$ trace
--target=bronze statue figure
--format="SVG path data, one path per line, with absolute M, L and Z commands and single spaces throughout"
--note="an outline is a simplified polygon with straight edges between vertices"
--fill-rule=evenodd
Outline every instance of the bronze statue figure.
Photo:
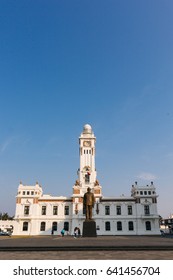
M 94 206 L 94 195 L 95 194 L 91 193 L 91 188 L 89 187 L 88 186 L 87 191 L 84 195 L 83 202 L 83 204 L 86 209 L 86 220 L 92 220 L 92 209 Z

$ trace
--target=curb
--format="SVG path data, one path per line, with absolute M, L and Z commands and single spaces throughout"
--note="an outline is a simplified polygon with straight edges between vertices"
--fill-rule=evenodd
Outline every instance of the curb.
M 84 247 L 76 246 L 78 247 L 70 246 L 56 247 L 52 247 L 48 246 L 50 247 L 0 247 L 0 251 L 2 252 L 4 251 L 8 252 L 21 251 L 173 251 L 173 246 L 114 246 L 110 247 L 106 246 L 90 246 Z

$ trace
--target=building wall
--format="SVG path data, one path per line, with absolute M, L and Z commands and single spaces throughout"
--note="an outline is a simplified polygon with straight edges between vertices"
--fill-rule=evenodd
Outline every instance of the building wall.
M 27 187 L 20 184 L 18 191 L 20 198 L 20 203 L 16 203 L 16 214 L 15 216 L 16 224 L 14 231 L 14 235 L 49 235 L 51 234 L 53 222 L 57 222 L 57 230 L 54 231 L 54 234 L 59 235 L 64 226 L 65 222 L 69 224 L 68 234 L 73 234 L 74 228 L 79 227 L 82 233 L 83 223 L 85 219 L 85 215 L 83 213 L 83 205 L 82 200 L 71 197 L 55 197 L 44 195 L 41 187 L 40 197 L 37 197 L 37 202 L 34 196 L 31 198 L 29 193 L 27 199 L 26 195 L 22 197 L 23 189 L 28 190 L 32 187 Z M 159 227 L 159 217 L 157 213 L 157 203 L 153 203 L 153 195 L 144 197 L 140 197 L 140 203 L 137 202 L 135 195 L 131 197 L 114 197 L 97 199 L 93 211 L 93 218 L 96 222 L 97 230 L 97 235 L 151 235 L 160 234 Z M 24 222 L 28 224 L 28 230 L 23 230 Z M 45 229 L 41 231 L 41 223 L 45 221 Z M 55 216 L 53 213 L 54 207 L 57 207 L 58 211 Z M 151 228 L 146 229 L 146 222 L 150 223 Z M 46 213 L 42 214 L 42 207 L 46 207 Z M 37 185 L 31 189 L 36 193 Z M 69 212 L 65 214 L 65 207 L 68 207 Z M 121 208 L 121 213 L 117 212 L 117 207 Z M 30 209 L 25 214 L 25 207 Z M 150 212 L 145 213 L 146 210 Z M 118 221 L 120 225 L 117 225 Z M 17 200 L 19 202 L 18 197 Z

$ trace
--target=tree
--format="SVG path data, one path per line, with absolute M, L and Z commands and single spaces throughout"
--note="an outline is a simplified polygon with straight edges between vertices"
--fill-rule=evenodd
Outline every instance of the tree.
M 10 216 L 8 213 L 4 213 L 0 212 L 0 220 L 13 220 L 14 218 L 14 216 Z

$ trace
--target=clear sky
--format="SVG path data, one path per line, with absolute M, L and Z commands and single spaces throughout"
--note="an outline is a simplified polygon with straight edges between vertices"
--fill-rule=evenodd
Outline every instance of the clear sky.
M 97 138 L 96 149 L 96 163 L 98 179 L 103 189 L 103 196 L 118 196 L 122 194 L 129 196 L 132 184 L 137 180 L 139 185 L 145 185 L 153 181 L 157 188 L 159 214 L 165 217 L 173 213 L 172 197 L 173 193 L 173 15 L 173 1 L 147 0 L 143 1 L 135 0 L 89 0 L 85 1 L 77 0 L 20 0 L 16 1 L 8 0 L 0 0 L 0 191 L 0 212 L 7 212 L 14 215 L 15 207 L 15 197 L 20 180 L 27 185 L 34 185 L 37 180 L 42 186 L 45 194 L 70 196 L 72 192 L 72 187 L 77 177 L 76 172 L 79 166 L 78 139 L 84 124 L 90 123 Z

